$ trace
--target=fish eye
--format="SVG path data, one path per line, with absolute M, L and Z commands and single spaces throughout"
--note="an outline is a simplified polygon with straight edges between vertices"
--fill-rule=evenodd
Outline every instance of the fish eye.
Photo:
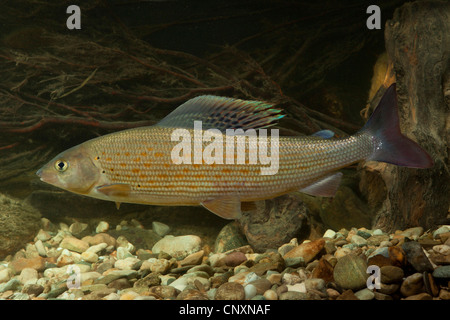
M 63 172 L 67 170 L 69 165 L 68 164 L 65 160 L 57 160 L 54 165 L 56 170 L 60 172 Z

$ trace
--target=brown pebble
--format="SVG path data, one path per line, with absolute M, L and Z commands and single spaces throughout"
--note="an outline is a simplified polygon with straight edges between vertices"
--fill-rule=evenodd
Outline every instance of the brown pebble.
M 82 297 L 82 300 L 99 300 L 108 295 L 116 292 L 116 289 L 112 288 L 104 288 L 106 289 L 97 290 L 90 293 Z
M 384 266 L 380 268 L 381 276 L 381 282 L 388 284 L 401 282 L 403 280 L 404 274 L 403 270 L 401 268 L 394 266 Z
M 285 260 L 287 258 L 301 257 L 304 259 L 305 263 L 308 263 L 324 248 L 325 244 L 325 240 L 323 239 L 317 239 L 319 240 L 311 241 L 312 242 L 303 243 L 291 250 L 287 253 L 284 256 Z
M 392 264 L 391 259 L 382 255 L 377 255 L 370 257 L 368 260 L 368 265 L 375 265 L 381 268 L 381 267 L 386 266 L 391 266 Z
M 426 272 L 423 273 L 423 278 L 426 292 L 432 296 L 435 297 L 437 297 L 439 293 L 439 288 L 436 284 L 433 277 L 430 273 Z
M 439 298 L 443 300 L 450 300 L 450 291 L 445 289 L 441 289 L 439 293 Z
M 323 257 L 321 257 L 316 268 L 314 269 L 312 274 L 312 278 L 320 278 L 326 281 L 326 282 L 330 282 L 333 281 L 333 266 Z
M 93 236 L 87 236 L 80 239 L 88 243 L 90 246 L 95 245 L 102 243 L 106 243 L 109 246 L 113 245 L 112 246 L 116 247 L 116 239 L 108 234 L 106 233 L 99 233 Z
M 279 286 L 276 290 L 277 295 L 280 296 L 281 296 L 281 294 L 288 291 L 288 289 L 286 285 L 284 284 L 283 284 Z
M 244 253 L 237 251 L 238 252 L 233 252 L 227 255 L 223 258 L 223 261 L 226 266 L 234 267 L 239 265 L 247 260 L 247 258 Z
M 218 300 L 243 300 L 245 299 L 245 295 L 244 288 L 241 284 L 234 282 L 229 282 L 222 284 L 217 290 L 215 295 L 215 299 Z
M 13 260 L 9 265 L 14 270 L 16 274 L 19 274 L 22 270 L 26 268 L 30 268 L 34 269 L 39 272 L 41 272 L 45 270 L 45 263 L 46 259 L 39 256 L 32 258 L 21 258 Z
M 375 300 L 393 300 L 393 298 L 389 295 L 378 292 L 374 292 L 374 296 Z
M 332 288 L 327 288 L 326 290 L 327 296 L 328 294 L 329 299 L 334 300 L 338 298 L 340 294 L 338 291 Z
M 156 295 L 158 298 L 163 299 L 171 299 L 176 298 L 180 291 L 175 288 L 171 286 L 163 285 L 159 286 L 156 286 L 149 288 L 149 293 Z
M 43 292 L 44 290 L 44 289 L 41 285 L 35 284 L 26 284 L 22 289 L 22 293 L 25 293 L 31 295 L 37 296 Z
M 432 297 L 427 293 L 418 293 L 420 294 L 413 295 L 406 298 L 403 300 L 432 300 Z
M 209 300 L 206 295 L 206 294 L 198 290 L 194 289 L 184 289 L 176 298 L 176 300 Z
M 352 290 L 345 290 L 342 294 L 338 296 L 336 300 L 359 300 L 354 294 Z
M 400 288 L 400 293 L 401 291 L 402 295 L 406 297 L 418 294 L 424 291 L 424 287 L 423 276 L 421 273 L 415 273 L 415 274 L 408 276 L 403 282 Z
M 108 288 L 112 288 L 117 290 L 121 290 L 132 287 L 133 286 L 131 282 L 128 279 L 124 278 L 119 278 L 121 279 L 117 279 L 111 282 L 107 285 Z
M 387 284 L 381 283 L 380 285 L 380 289 L 378 289 L 379 292 L 383 294 L 389 295 L 393 294 L 400 288 L 400 284 Z
M 262 295 L 263 293 L 271 288 L 272 284 L 270 281 L 264 278 L 256 280 L 255 280 L 249 283 L 250 284 L 252 284 L 256 289 L 258 294 Z

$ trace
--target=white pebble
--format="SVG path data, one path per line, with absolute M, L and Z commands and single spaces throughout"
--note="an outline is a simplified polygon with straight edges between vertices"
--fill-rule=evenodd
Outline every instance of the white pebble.
M 121 260 L 117 260 L 114 265 L 114 267 L 119 269 L 122 270 L 132 270 L 133 266 L 138 262 L 140 261 L 139 259 L 132 257 L 128 257 L 126 258 Z
M 329 229 L 324 233 L 323 238 L 328 238 L 332 239 L 336 236 L 336 232 L 334 230 L 330 229 Z
M 19 280 L 23 285 L 28 284 L 35 284 L 38 278 L 38 274 L 37 270 L 30 268 L 24 268 L 21 272 L 19 276 Z
M 105 243 L 100 243 L 96 245 L 93 245 L 86 250 L 86 252 L 91 252 L 97 254 L 102 250 L 106 248 L 107 248 L 108 245 Z
M 385 233 L 380 229 L 375 229 L 372 234 L 373 235 L 382 235 Z
M 306 286 L 304 282 L 300 283 L 297 283 L 293 285 L 287 285 L 288 291 L 295 291 L 304 293 L 308 292 L 306 290 Z
M 121 246 L 117 248 L 117 255 L 116 255 L 118 260 L 121 260 L 130 257 L 134 257 L 129 251 L 127 248 Z
M 450 246 L 443 244 L 441 245 L 437 245 L 433 246 L 433 251 L 434 251 L 443 255 L 450 255 Z
M 245 297 L 245 299 L 249 300 L 253 298 L 257 294 L 257 290 L 255 286 L 251 284 L 249 284 L 244 287 Z
M 10 269 L 6 268 L 7 269 L 0 270 L 0 283 L 7 282 L 10 280 L 13 273 L 12 272 Z
M 109 231 L 109 226 L 108 222 L 104 221 L 100 221 L 96 228 L 96 233 L 102 233 L 107 231 L 108 229 Z

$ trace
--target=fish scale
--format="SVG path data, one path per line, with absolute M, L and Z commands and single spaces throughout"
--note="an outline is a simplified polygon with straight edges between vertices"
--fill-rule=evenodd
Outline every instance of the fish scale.
M 339 186 L 342 174 L 336 171 L 348 165 L 363 160 L 374 160 L 415 168 L 427 168 L 433 165 L 431 157 L 415 142 L 401 134 L 398 121 L 395 84 L 387 89 L 379 104 L 364 127 L 354 135 L 339 139 L 331 138 L 334 134 L 328 130 L 323 130 L 310 137 L 280 137 L 269 134 L 266 146 L 264 135 L 259 135 L 254 145 L 247 137 L 248 145 L 236 144 L 239 134 L 233 138 L 234 152 L 227 155 L 227 130 L 232 129 L 251 134 L 250 129 L 267 129 L 283 116 L 279 110 L 264 102 L 209 96 L 196 97 L 179 106 L 155 126 L 125 130 L 93 139 L 60 153 L 36 173 L 43 181 L 72 192 L 108 201 L 160 205 L 201 205 L 219 216 L 229 219 L 238 219 L 241 215 L 241 202 L 269 199 L 296 190 L 316 196 L 333 196 Z M 179 141 L 172 141 L 172 135 L 179 129 L 192 138 L 189 142 L 191 161 L 195 160 L 217 141 L 200 138 L 212 128 L 219 132 L 223 144 L 214 144 L 214 152 L 224 151 L 221 159 L 223 164 L 204 161 L 200 163 L 176 163 L 172 158 L 172 152 L 178 145 Z M 270 161 L 266 163 L 256 151 L 264 146 Z M 251 155 L 259 155 L 258 162 L 250 163 Z M 203 125 L 201 130 L 196 129 L 197 120 Z M 276 169 L 268 173 L 262 169 L 272 169 L 272 164 Z M 245 159 L 244 163 L 238 163 L 242 155 Z
M 132 191 L 144 202 L 146 193 L 150 192 L 169 199 L 175 197 L 186 203 L 195 203 L 219 196 L 239 194 L 241 201 L 253 201 L 265 198 L 267 193 L 261 198 L 261 190 L 270 190 L 269 196 L 279 194 L 288 190 L 297 190 L 326 175 L 335 170 L 366 158 L 373 151 L 368 135 L 332 140 L 323 140 L 310 137 L 280 137 L 279 142 L 279 172 L 275 175 L 259 175 L 260 164 L 236 164 L 194 165 L 188 164 L 176 165 L 171 159 L 171 151 L 177 143 L 170 140 L 173 129 L 167 128 L 148 127 L 130 130 L 117 135 L 101 137 L 90 141 L 92 148 L 99 157 L 100 166 L 111 183 L 126 183 L 131 185 Z M 126 146 L 127 154 L 117 153 Z M 240 148 L 235 148 L 235 157 L 241 152 Z M 223 137 L 223 150 L 226 150 L 225 137 Z M 134 141 L 142 141 L 139 145 L 130 143 Z M 148 156 L 142 156 L 141 152 L 146 152 Z M 192 151 L 196 142 L 192 141 Z M 195 136 L 192 130 L 191 137 Z M 271 143 L 269 139 L 268 150 Z

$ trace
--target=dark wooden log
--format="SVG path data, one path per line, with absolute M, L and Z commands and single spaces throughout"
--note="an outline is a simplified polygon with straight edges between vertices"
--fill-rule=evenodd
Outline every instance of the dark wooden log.
M 386 47 L 389 58 L 393 63 L 396 76 L 400 123 L 401 129 L 403 133 L 420 144 L 430 154 L 434 161 L 434 166 L 429 169 L 414 169 L 385 164 L 366 164 L 366 169 L 361 172 L 362 176 L 360 187 L 362 193 L 366 195 L 375 214 L 373 226 L 388 231 L 419 225 L 425 228 L 431 228 L 444 223 L 448 223 L 448 213 L 450 201 L 450 183 L 449 160 L 450 130 L 449 132 L 450 108 L 450 1 L 418 1 L 405 4 L 396 10 L 392 20 L 387 21 L 385 28 Z

